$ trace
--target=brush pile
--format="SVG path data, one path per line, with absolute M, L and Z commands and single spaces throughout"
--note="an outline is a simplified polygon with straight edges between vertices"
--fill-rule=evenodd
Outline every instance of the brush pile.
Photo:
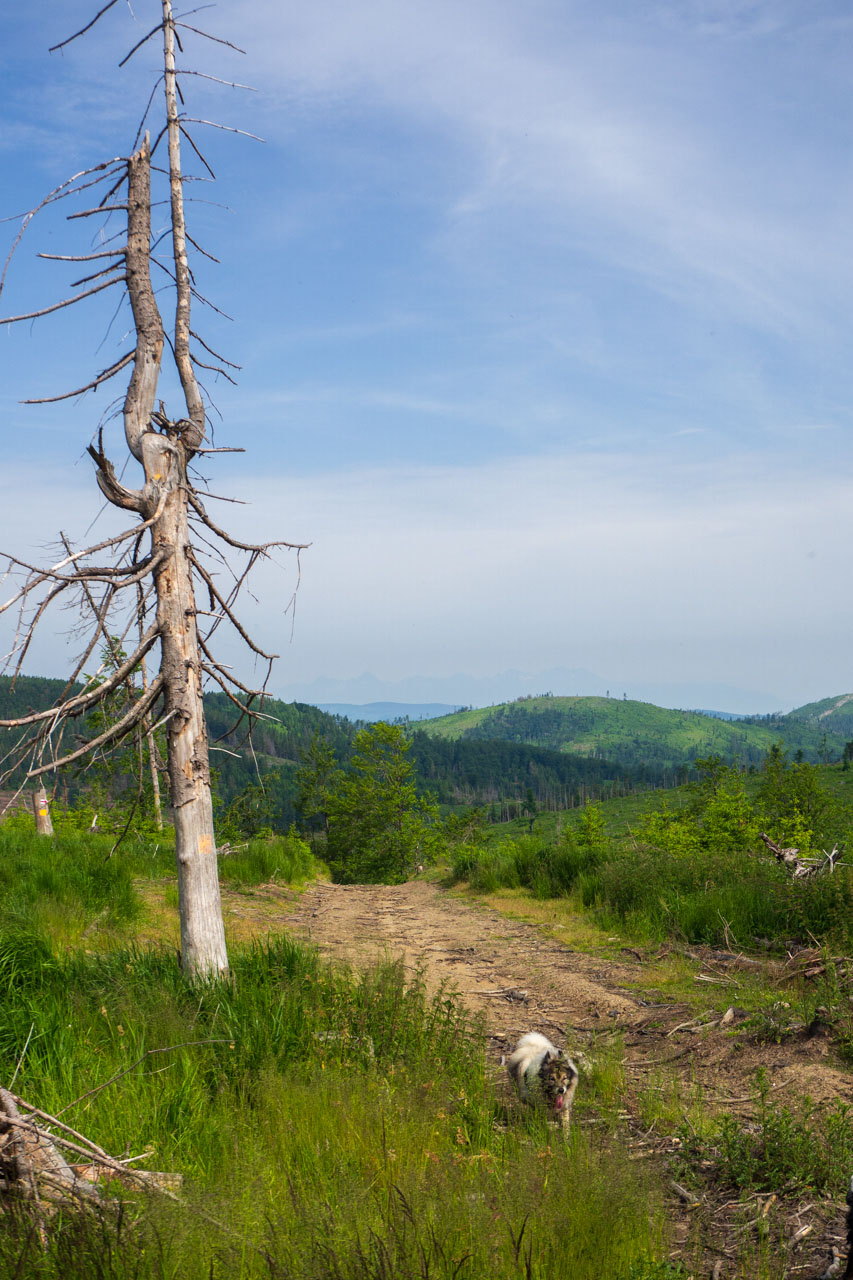
M 7 1207 L 12 1199 L 29 1202 L 43 1219 L 59 1208 L 106 1208 L 109 1204 L 104 1187 L 112 1181 L 136 1190 L 154 1190 L 171 1197 L 180 1185 L 180 1175 L 131 1169 L 127 1161 L 115 1159 L 83 1135 L 4 1088 L 0 1087 L 0 1209 Z

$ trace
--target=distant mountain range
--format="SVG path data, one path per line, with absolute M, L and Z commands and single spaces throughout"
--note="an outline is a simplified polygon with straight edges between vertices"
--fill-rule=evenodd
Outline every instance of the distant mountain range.
M 714 707 L 733 715 L 764 714 L 780 710 L 786 701 L 771 693 L 715 682 L 641 682 L 604 678 L 585 669 L 557 667 L 536 673 L 510 669 L 490 676 L 453 675 L 444 677 L 414 676 L 394 681 L 381 680 L 370 673 L 348 679 L 320 678 L 305 684 L 293 684 L 280 689 L 278 695 L 285 701 L 297 701 L 322 707 L 347 705 L 360 708 L 377 703 L 390 703 L 412 706 L 433 705 L 483 707 L 503 703 L 518 697 L 549 693 L 561 696 L 612 696 L 651 703 L 668 708 Z
M 328 714 L 342 716 L 352 721 L 360 721 L 368 723 L 383 721 L 390 723 L 402 720 L 414 722 L 449 715 L 460 709 L 459 705 L 440 703 L 410 703 L 379 701 L 365 704 L 341 703 L 317 703 L 308 705 L 315 705 Z

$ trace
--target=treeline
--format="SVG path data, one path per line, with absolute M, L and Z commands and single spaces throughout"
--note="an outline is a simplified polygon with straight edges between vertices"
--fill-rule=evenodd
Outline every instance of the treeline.
M 631 769 L 621 769 L 606 761 L 503 740 L 448 741 L 417 731 L 410 735 L 412 765 L 418 794 L 431 794 L 440 804 L 485 807 L 494 821 L 505 821 L 530 811 L 573 809 L 592 800 L 612 798 L 652 788 L 672 786 L 687 778 L 687 771 L 641 766 Z M 298 782 L 295 775 L 313 740 L 318 737 L 333 750 L 344 766 L 352 756 L 356 725 L 300 704 L 270 704 L 288 711 L 287 723 L 276 725 L 263 722 L 252 729 L 252 750 L 245 738 L 246 726 L 221 736 L 234 721 L 233 708 L 222 695 L 214 695 L 218 702 L 208 711 L 217 807 L 224 810 L 243 790 L 257 786 L 259 769 L 266 794 L 265 806 L 272 826 L 285 829 L 297 819 Z
M 208 727 L 215 805 L 220 813 L 251 789 L 258 787 L 260 774 L 264 811 L 271 827 L 285 831 L 297 819 L 296 804 L 298 788 L 294 775 L 314 739 L 320 737 L 345 761 L 351 753 L 356 728 L 348 720 L 303 703 L 286 703 L 273 699 L 265 701 L 259 719 L 240 718 L 239 710 L 224 693 L 212 693 L 205 696 L 204 704 Z
M 251 739 L 255 754 L 297 763 L 316 735 L 320 734 L 337 751 L 346 751 L 351 745 L 355 731 L 353 724 L 344 718 L 327 713 L 314 706 L 296 702 L 286 703 L 276 699 L 266 699 L 263 704 L 259 718 L 251 721 Z M 204 704 L 210 742 L 236 748 L 248 746 L 247 737 L 250 722 L 224 693 L 205 694 Z
M 503 739 L 467 737 L 455 740 L 432 737 L 422 730 L 411 734 L 411 758 L 421 785 L 435 794 L 440 803 L 498 806 L 506 809 L 533 800 L 538 809 L 559 810 L 572 808 L 589 800 L 628 794 L 634 791 L 674 783 L 673 772 L 642 764 L 633 769 L 621 769 L 606 761 Z M 507 811 L 500 817 L 515 817 L 515 813 Z
M 19 677 L 15 682 L 10 676 L 0 676 L 0 719 L 10 719 L 26 715 L 32 711 L 43 710 L 52 705 L 67 687 L 67 681 L 44 677 Z M 83 687 L 80 685 L 74 685 L 75 691 Z
M 704 742 L 684 740 L 680 750 L 640 720 L 651 712 L 685 730 L 702 717 L 613 701 L 624 738 L 614 740 L 608 733 L 592 746 L 599 708 L 584 702 L 563 705 L 552 708 L 520 703 L 497 708 L 481 723 L 454 740 L 432 735 L 428 726 L 408 728 L 415 784 L 421 797 L 431 793 L 444 806 L 476 806 L 495 823 L 541 811 L 567 811 L 595 800 L 679 785 L 695 775 L 693 762 L 697 756 L 713 754 Z M 344 768 L 352 756 L 358 724 L 306 704 L 267 699 L 251 722 L 222 692 L 205 696 L 216 809 L 220 819 L 235 803 L 234 824 L 245 823 L 248 808 L 260 825 L 284 831 L 298 819 L 298 770 L 316 739 L 325 743 Z M 128 740 L 109 761 L 96 760 L 84 770 L 65 770 L 57 780 L 55 793 L 67 806 L 87 802 L 98 814 L 130 803 L 138 788 L 137 747 Z M 12 690 L 9 678 L 0 678 L 0 719 L 48 707 L 65 686 L 61 680 L 22 676 Z M 99 719 L 93 715 L 71 723 L 65 737 L 74 744 L 99 730 L 103 715 L 118 714 L 107 706 Z M 741 768 L 761 765 L 765 752 L 743 738 L 735 752 Z M 591 741 L 589 751 L 559 749 L 569 728 L 573 737 Z M 11 731 L 0 732 L 0 750 L 9 746 Z M 23 780 L 13 776 L 5 785 L 12 788 Z M 160 775 L 167 805 L 166 780 Z M 148 809 L 147 791 L 141 810 Z
M 217 809 L 225 809 L 243 790 L 258 783 L 258 775 L 269 777 L 269 803 L 274 826 L 286 829 L 295 820 L 293 773 L 315 735 L 321 735 L 345 759 L 351 751 L 355 728 L 349 721 L 304 704 L 265 700 L 258 719 L 241 716 L 240 709 L 223 693 L 210 693 L 204 697 Z M 65 805 L 75 805 L 87 798 L 101 814 L 111 801 L 120 806 L 135 791 L 138 772 L 133 761 L 135 744 L 127 739 L 110 755 L 109 768 L 102 759 L 62 770 L 56 780 L 55 793 Z M 9 677 L 0 677 L 0 719 L 10 719 L 49 708 L 66 688 L 66 681 L 43 677 L 21 677 L 13 683 Z M 98 712 L 70 721 L 64 739 L 66 752 L 102 729 Z M 9 793 L 24 782 L 25 769 L 17 768 L 5 779 L 4 787 Z M 15 730 L 0 730 L 0 755 L 4 756 L 19 735 Z M 161 787 L 167 788 L 167 779 L 161 776 Z
M 603 759 L 507 739 L 475 736 L 453 741 L 432 737 L 419 728 L 411 733 L 411 758 L 419 794 L 433 793 L 441 804 L 486 806 L 495 821 L 507 820 L 524 811 L 570 809 L 594 799 L 623 795 L 639 789 L 674 785 L 686 776 L 686 770 L 670 769 L 647 758 L 627 767 Z M 265 700 L 258 718 L 250 719 L 223 693 L 209 693 L 205 698 L 216 806 L 220 814 L 251 789 L 261 787 L 252 802 L 262 807 L 270 827 L 286 830 L 297 818 L 298 786 L 295 775 L 315 739 L 322 739 L 344 766 L 351 757 L 358 725 L 307 704 Z M 117 804 L 136 786 L 130 759 L 126 769 L 113 769 L 107 778 L 100 767 L 86 771 L 64 770 L 56 791 L 65 803 L 77 804 L 98 777 L 99 793 L 92 806 L 102 812 L 108 802 L 106 792 L 114 791 Z M 12 691 L 9 678 L 0 679 L 0 718 L 9 718 L 48 707 L 65 687 L 63 681 L 37 677 L 21 677 Z M 84 718 L 71 724 L 71 732 L 80 739 L 97 731 L 97 724 Z M 132 756 L 134 746 L 129 743 L 118 751 Z M 22 781 L 13 777 L 7 786 Z

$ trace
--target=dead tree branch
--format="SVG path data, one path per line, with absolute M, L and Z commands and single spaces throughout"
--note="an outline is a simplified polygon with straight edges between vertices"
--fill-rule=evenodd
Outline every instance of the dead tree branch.
M 0 324 L 10 324 L 39 318 L 74 304 L 96 294 L 113 285 L 124 281 L 125 277 L 121 276 L 105 282 L 84 292 L 39 310 L 10 317 L 0 317 Z
M 25 404 L 39 404 L 54 403 L 81 395 L 88 391 L 93 390 L 116 375 L 133 360 L 134 356 L 131 352 L 126 354 L 117 362 L 108 368 L 100 372 L 94 379 L 84 386 L 73 391 L 50 397 L 30 398 L 21 402 Z
M 158 675 L 149 687 L 148 691 L 129 709 L 127 713 L 101 734 L 89 740 L 77 750 L 59 759 L 54 759 L 46 764 L 28 771 L 27 777 L 32 778 L 65 767 L 83 757 L 91 754 L 103 746 L 121 740 L 134 727 L 140 722 L 164 689 L 164 678 Z
M 794 879 L 806 878 L 818 874 L 827 873 L 832 874 L 840 861 L 842 852 L 836 843 L 831 851 L 822 850 L 823 858 L 806 858 L 801 856 L 798 848 L 792 847 L 784 848 L 769 837 L 766 833 L 762 832 L 759 837 L 778 862 L 787 867 Z
M 76 716 L 84 713 L 119 687 L 136 668 L 158 639 L 158 629 L 155 624 L 146 633 L 142 642 L 132 654 L 118 666 L 111 676 L 91 689 L 65 701 L 62 705 L 61 712 L 63 716 Z M 32 713 L 22 717 L 0 720 L 0 728 L 18 727 L 48 721 L 55 721 L 57 717 L 57 708 Z
M 72 35 L 48 50 L 51 53 L 58 51 L 65 47 L 90 30 L 108 10 L 109 11 L 119 0 L 109 0 L 86 25 Z

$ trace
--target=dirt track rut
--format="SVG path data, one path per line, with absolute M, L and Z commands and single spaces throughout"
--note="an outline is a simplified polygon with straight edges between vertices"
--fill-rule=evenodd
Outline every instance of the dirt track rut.
M 287 925 L 326 954 L 360 967 L 382 957 L 401 958 L 410 970 L 420 969 L 431 990 L 443 984 L 460 994 L 469 1008 L 483 1011 L 495 1038 L 511 1040 L 534 1027 L 571 1042 L 573 1031 L 585 1035 L 595 1023 L 606 1027 L 608 1018 L 626 1026 L 644 1017 L 644 1004 L 620 986 L 621 966 L 609 964 L 607 974 L 587 957 L 546 938 L 532 925 L 508 919 L 491 909 L 453 898 L 426 881 L 419 880 L 398 886 L 341 886 L 323 883 L 308 890 Z
M 528 1029 L 542 1030 L 569 1053 L 583 1050 L 609 1032 L 621 1031 L 628 1068 L 659 1064 L 677 1072 L 687 1072 L 716 1095 L 747 1094 L 756 1067 L 764 1066 L 778 1085 L 813 1098 L 853 1100 L 853 1075 L 834 1064 L 826 1041 L 801 1037 L 777 1046 L 714 1031 L 698 1034 L 678 1031 L 678 1025 L 695 1017 L 689 1008 L 650 990 L 641 953 L 622 961 L 571 950 L 535 924 L 510 918 L 484 903 L 455 896 L 424 879 L 397 886 L 315 884 L 305 891 L 285 922 L 288 929 L 317 946 L 324 954 L 361 968 L 379 959 L 401 957 L 412 972 L 420 969 L 430 990 L 443 984 L 460 995 L 471 1010 L 482 1011 L 492 1040 L 511 1044 Z M 724 1013 L 728 1000 L 719 987 L 706 986 L 708 1018 Z

